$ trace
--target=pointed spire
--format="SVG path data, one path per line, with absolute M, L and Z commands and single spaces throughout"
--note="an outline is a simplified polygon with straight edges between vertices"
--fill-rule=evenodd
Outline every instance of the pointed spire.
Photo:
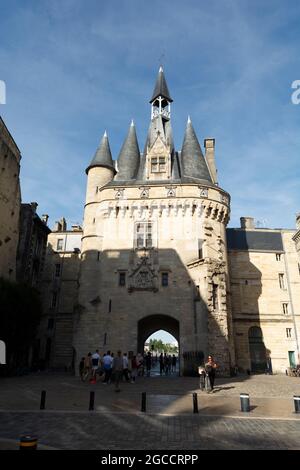
M 205 160 L 198 140 L 195 132 L 192 125 L 190 117 L 188 119 L 185 133 L 181 153 L 181 158 L 183 170 L 183 177 L 190 177 L 207 181 L 211 183 L 212 182 L 210 174 Z
M 88 173 L 89 169 L 95 167 L 105 167 L 111 169 L 115 172 L 115 170 L 112 158 L 107 132 L 105 131 L 101 141 L 97 150 L 90 164 L 86 170 L 86 173 Z
M 157 98 L 160 96 L 164 98 L 170 103 L 173 101 L 170 95 L 167 84 L 165 78 L 162 66 L 160 66 L 155 86 L 152 97 L 150 101 L 151 104 Z
M 115 180 L 122 181 L 126 181 L 130 180 L 135 179 L 139 168 L 140 158 L 140 152 L 136 134 L 135 126 L 133 120 L 132 120 L 127 136 L 124 142 L 119 155 L 118 160 L 118 173 L 115 178 Z

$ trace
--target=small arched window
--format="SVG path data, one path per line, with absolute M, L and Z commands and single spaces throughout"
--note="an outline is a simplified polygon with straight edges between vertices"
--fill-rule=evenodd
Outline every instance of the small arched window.
M 263 337 L 261 328 L 256 326 L 252 326 L 254 327 L 249 328 L 249 330 L 248 334 L 249 338 L 261 338 Z

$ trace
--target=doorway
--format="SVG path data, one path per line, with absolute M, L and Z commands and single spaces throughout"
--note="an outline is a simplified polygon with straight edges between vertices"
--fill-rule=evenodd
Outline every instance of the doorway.
M 249 343 L 249 347 L 251 366 L 251 371 L 259 373 L 265 372 L 267 368 L 266 348 L 264 343 L 262 331 L 260 327 L 254 326 L 249 329 L 248 335 Z

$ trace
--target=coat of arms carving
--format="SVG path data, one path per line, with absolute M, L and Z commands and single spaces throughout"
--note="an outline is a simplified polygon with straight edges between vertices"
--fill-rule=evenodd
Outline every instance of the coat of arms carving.
M 140 258 L 140 262 L 136 268 L 132 270 L 131 274 L 129 276 L 129 284 L 128 291 L 131 292 L 138 290 L 146 290 L 155 292 L 158 290 L 157 285 L 157 276 L 154 269 L 152 267 L 148 257 L 144 256 Z

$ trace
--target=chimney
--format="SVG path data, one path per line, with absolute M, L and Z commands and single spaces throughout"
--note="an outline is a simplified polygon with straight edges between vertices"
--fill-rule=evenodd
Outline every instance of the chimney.
M 240 219 L 241 227 L 242 229 L 247 230 L 253 230 L 255 229 L 254 218 L 250 217 L 241 217 Z
M 42 222 L 43 222 L 46 226 L 49 218 L 49 215 L 45 214 L 44 213 L 41 217 Z
M 205 140 L 204 138 L 205 155 L 206 161 L 214 184 L 218 184 L 217 179 L 217 171 L 215 163 L 215 139 L 213 138 L 206 138 Z
M 60 222 L 58 221 L 56 221 L 55 224 L 53 231 L 56 232 L 60 232 L 62 231 L 62 227 Z
M 62 217 L 59 222 L 60 222 L 61 226 L 61 231 L 66 231 L 67 229 L 67 225 L 66 221 L 64 217 Z
M 32 208 L 33 213 L 36 213 L 36 210 L 38 206 L 38 203 L 36 202 L 32 202 L 30 203 Z

